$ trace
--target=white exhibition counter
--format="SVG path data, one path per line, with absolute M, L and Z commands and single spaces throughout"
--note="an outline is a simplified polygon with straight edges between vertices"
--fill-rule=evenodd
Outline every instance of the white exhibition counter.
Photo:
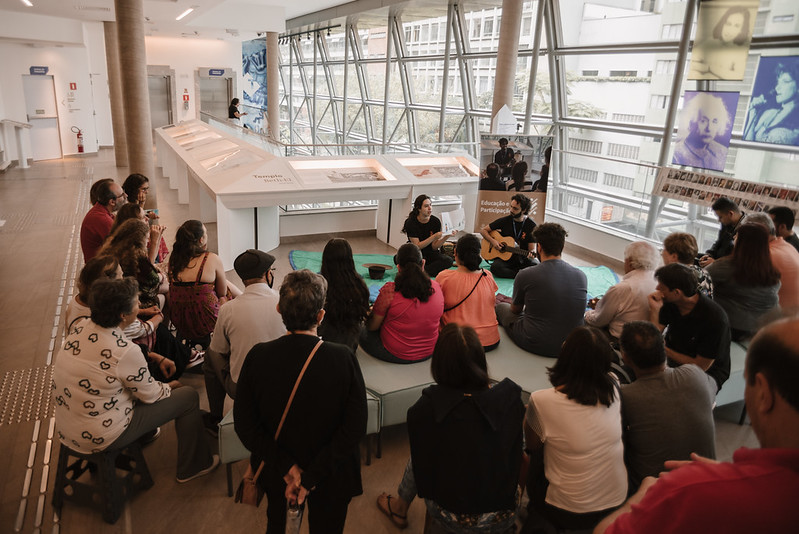
M 279 205 L 359 200 L 378 200 L 376 224 L 377 238 L 397 248 L 407 240 L 400 230 L 416 196 L 426 194 L 432 196 L 461 195 L 467 229 L 473 228 L 477 204 L 480 166 L 468 154 L 426 155 L 377 155 L 334 157 L 278 157 L 198 120 L 156 129 L 157 162 L 173 189 L 177 189 L 179 203 L 189 203 L 189 217 L 217 224 L 218 252 L 226 269 L 231 269 L 236 256 L 248 247 L 268 251 L 276 248 L 280 241 L 280 224 Z M 308 224 L 307 234 L 327 233 L 331 229 Z

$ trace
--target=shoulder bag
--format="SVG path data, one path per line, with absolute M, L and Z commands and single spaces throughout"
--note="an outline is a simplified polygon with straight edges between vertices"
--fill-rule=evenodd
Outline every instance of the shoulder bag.
M 264 490 L 256 483 L 264 467 L 264 461 L 262 461 L 254 474 L 251 466 L 248 466 L 243 478 L 235 494 L 234 502 L 250 505 L 257 507 L 259 506 L 264 495 Z M 320 339 L 309 355 L 297 378 L 284 410 L 274 437 L 276 442 L 281 431 L 289 409 L 292 403 L 299 385 L 310 363 L 323 341 Z

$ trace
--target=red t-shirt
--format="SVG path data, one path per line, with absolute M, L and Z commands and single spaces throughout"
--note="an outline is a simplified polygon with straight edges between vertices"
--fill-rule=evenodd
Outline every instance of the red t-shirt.
M 82 222 L 80 236 L 84 260 L 86 262 L 96 256 L 110 232 L 114 220 L 113 216 L 106 207 L 98 203 L 93 206 L 87 213 Z
M 606 530 L 606 534 L 639 533 L 680 534 L 717 532 L 726 534 L 739 533 L 781 533 L 796 532 L 799 527 L 799 507 L 796 502 L 799 491 L 799 449 L 752 449 L 740 448 L 734 454 L 732 463 L 708 464 L 695 462 L 663 475 L 649 490 L 639 505 L 633 505 L 631 512 L 622 515 Z

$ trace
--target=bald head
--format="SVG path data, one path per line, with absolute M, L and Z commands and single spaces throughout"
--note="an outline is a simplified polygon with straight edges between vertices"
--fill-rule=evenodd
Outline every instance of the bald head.
M 765 327 L 754 337 L 747 353 L 745 373 L 746 379 L 745 401 L 755 431 L 762 447 L 799 447 L 799 353 L 799 317 L 792 317 L 775 322 Z

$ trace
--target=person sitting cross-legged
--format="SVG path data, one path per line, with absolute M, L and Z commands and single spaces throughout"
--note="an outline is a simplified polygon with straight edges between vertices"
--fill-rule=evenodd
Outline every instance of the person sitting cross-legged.
M 124 447 L 161 425 L 174 420 L 177 437 L 177 461 L 176 478 L 180 484 L 211 472 L 219 463 L 218 455 L 213 455 L 206 439 L 199 407 L 199 396 L 193 388 L 183 387 L 176 380 L 167 384 L 153 379 L 141 350 L 124 335 L 122 330 L 136 319 L 138 310 L 138 284 L 133 278 L 111 280 L 98 280 L 91 287 L 89 299 L 91 317 L 77 320 L 73 323 L 55 360 L 52 385 L 56 424 L 59 440 L 72 450 L 86 454 Z
M 622 413 L 625 439 L 625 460 L 631 492 L 635 491 L 646 476 L 657 476 L 664 468 L 664 462 L 668 460 L 688 460 L 692 452 L 715 459 L 715 428 L 712 411 L 714 406 L 715 392 L 701 369 L 695 365 L 685 365 L 675 368 L 667 367 L 665 347 L 660 331 L 649 321 L 634 321 L 624 325 L 620 338 L 622 360 L 632 368 L 637 378 L 632 384 L 621 384 Z
M 521 270 L 514 280 L 512 305 L 502 301 L 496 305 L 497 318 L 517 345 L 527 351 L 542 356 L 556 358 L 564 340 L 575 327 L 582 326 L 587 297 L 587 279 L 584 273 L 561 259 L 567 231 L 557 223 L 545 223 L 535 228 L 533 238 L 537 241 L 541 264 Z
M 590 309 L 585 312 L 584 318 L 586 324 L 600 328 L 607 328 L 611 338 L 618 338 L 625 323 L 631 321 L 648 319 L 649 315 L 648 296 L 655 290 L 656 282 L 654 276 L 654 270 L 659 264 L 658 252 L 653 245 L 643 241 L 632 242 L 624 250 L 624 277 L 619 283 L 609 288 L 604 297 L 592 299 L 588 304 Z
M 655 292 L 650 295 L 650 321 L 665 333 L 666 352 L 669 365 L 673 367 L 686 364 L 694 364 L 702 368 L 713 382 L 717 392 L 730 375 L 730 350 L 731 336 L 729 323 L 726 313 L 718 304 L 698 292 L 696 277 L 690 268 L 682 264 L 674 263 L 657 269 L 655 275 L 658 281 Z

